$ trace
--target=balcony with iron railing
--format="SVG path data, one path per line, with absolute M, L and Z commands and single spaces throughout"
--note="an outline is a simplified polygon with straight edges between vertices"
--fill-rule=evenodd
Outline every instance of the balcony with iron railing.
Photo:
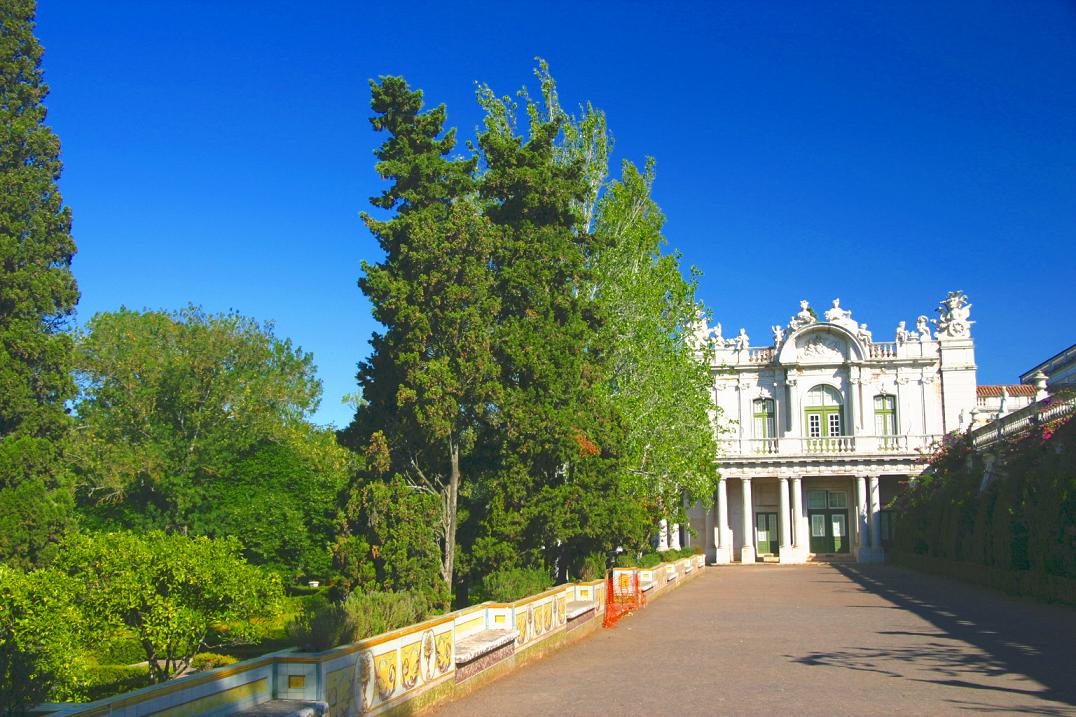
M 916 454 L 928 450 L 942 438 L 938 435 L 859 435 L 853 436 L 761 438 L 737 438 L 720 440 L 719 444 L 724 457 L 838 455 Z

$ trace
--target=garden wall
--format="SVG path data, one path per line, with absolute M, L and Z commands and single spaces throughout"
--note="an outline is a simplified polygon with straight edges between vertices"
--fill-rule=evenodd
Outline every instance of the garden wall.
M 224 717 L 277 700 L 295 700 L 296 708 L 305 703 L 334 717 L 351 717 L 361 714 L 409 714 L 443 700 L 459 697 L 507 672 L 592 632 L 602 624 L 606 597 L 605 580 L 562 585 L 511 603 L 484 603 L 318 654 L 286 650 L 87 704 L 45 706 L 37 712 L 59 717 L 74 715 L 89 717 Z M 616 573 L 637 573 L 649 601 L 699 574 L 704 565 L 703 556 L 695 556 L 645 569 L 617 568 Z

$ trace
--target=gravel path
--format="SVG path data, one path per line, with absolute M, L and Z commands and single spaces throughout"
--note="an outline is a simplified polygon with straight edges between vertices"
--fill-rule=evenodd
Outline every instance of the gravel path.
M 888 566 L 850 565 L 757 566 L 716 567 L 617 625 L 513 673 L 467 697 L 431 712 L 438 717 L 485 715 L 723 715 L 940 715 L 977 713 L 1076 715 L 1076 609 L 1016 599 L 955 581 Z

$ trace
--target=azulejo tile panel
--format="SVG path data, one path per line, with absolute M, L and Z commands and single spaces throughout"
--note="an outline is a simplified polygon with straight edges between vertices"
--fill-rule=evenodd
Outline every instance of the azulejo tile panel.
M 420 676 L 420 669 L 421 643 L 416 641 L 401 648 L 400 653 L 401 675 L 401 681 L 403 689 L 408 690 L 414 688 L 418 683 Z
M 438 674 L 443 674 L 449 670 L 452 665 L 453 653 L 453 632 L 450 630 L 436 635 L 435 640 L 436 663 Z
M 397 680 L 397 650 L 391 650 L 375 658 L 375 670 L 377 694 L 381 702 L 389 699 L 396 690 Z

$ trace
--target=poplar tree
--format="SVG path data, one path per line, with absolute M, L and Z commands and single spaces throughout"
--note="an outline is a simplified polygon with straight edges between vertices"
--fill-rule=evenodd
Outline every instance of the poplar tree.
M 679 253 L 662 253 L 664 215 L 652 196 L 656 165 L 649 159 L 642 170 L 625 160 L 620 180 L 609 183 L 596 206 L 594 231 L 602 240 L 594 259 L 595 289 L 606 316 L 601 341 L 608 351 L 606 390 L 626 424 L 624 479 L 633 494 L 644 497 L 653 508 L 651 520 L 666 516 L 672 522 L 683 521 L 683 499 L 698 500 L 712 495 L 717 478 L 714 408 L 710 396 L 712 381 L 704 347 L 694 345 L 692 333 L 704 308 L 695 296 L 697 272 L 692 268 L 690 280 L 681 274 Z
M 24 568 L 38 560 L 42 551 L 66 529 L 72 514 L 73 498 L 68 478 L 59 461 L 57 445 L 68 425 L 64 402 L 76 394 L 70 371 L 72 341 L 63 330 L 79 296 L 69 265 L 76 249 L 70 233 L 71 218 L 56 185 L 61 171 L 59 139 L 45 124 L 46 110 L 42 103 L 48 91 L 40 65 L 43 52 L 33 32 L 35 11 L 34 0 L 8 0 L 0 5 L 0 559 Z
M 392 184 L 370 202 L 378 209 L 396 211 L 388 220 L 363 213 L 363 219 L 385 253 L 382 263 L 364 265 L 359 285 L 373 305 L 374 316 L 386 329 L 372 337 L 373 354 L 360 365 L 358 379 L 365 401 L 344 439 L 365 448 L 373 464 L 385 463 L 383 472 L 398 472 L 415 489 L 438 497 L 441 503 L 441 578 L 451 592 L 455 571 L 459 493 L 463 475 L 463 462 L 485 413 L 496 403 L 498 370 L 492 356 L 493 322 L 500 308 L 489 269 L 497 235 L 476 204 L 473 175 L 476 159 L 450 159 L 456 141 L 454 129 L 444 131 L 445 106 L 423 111 L 423 94 L 398 77 L 383 77 L 371 84 L 374 129 L 389 135 L 376 153 L 378 174 Z

